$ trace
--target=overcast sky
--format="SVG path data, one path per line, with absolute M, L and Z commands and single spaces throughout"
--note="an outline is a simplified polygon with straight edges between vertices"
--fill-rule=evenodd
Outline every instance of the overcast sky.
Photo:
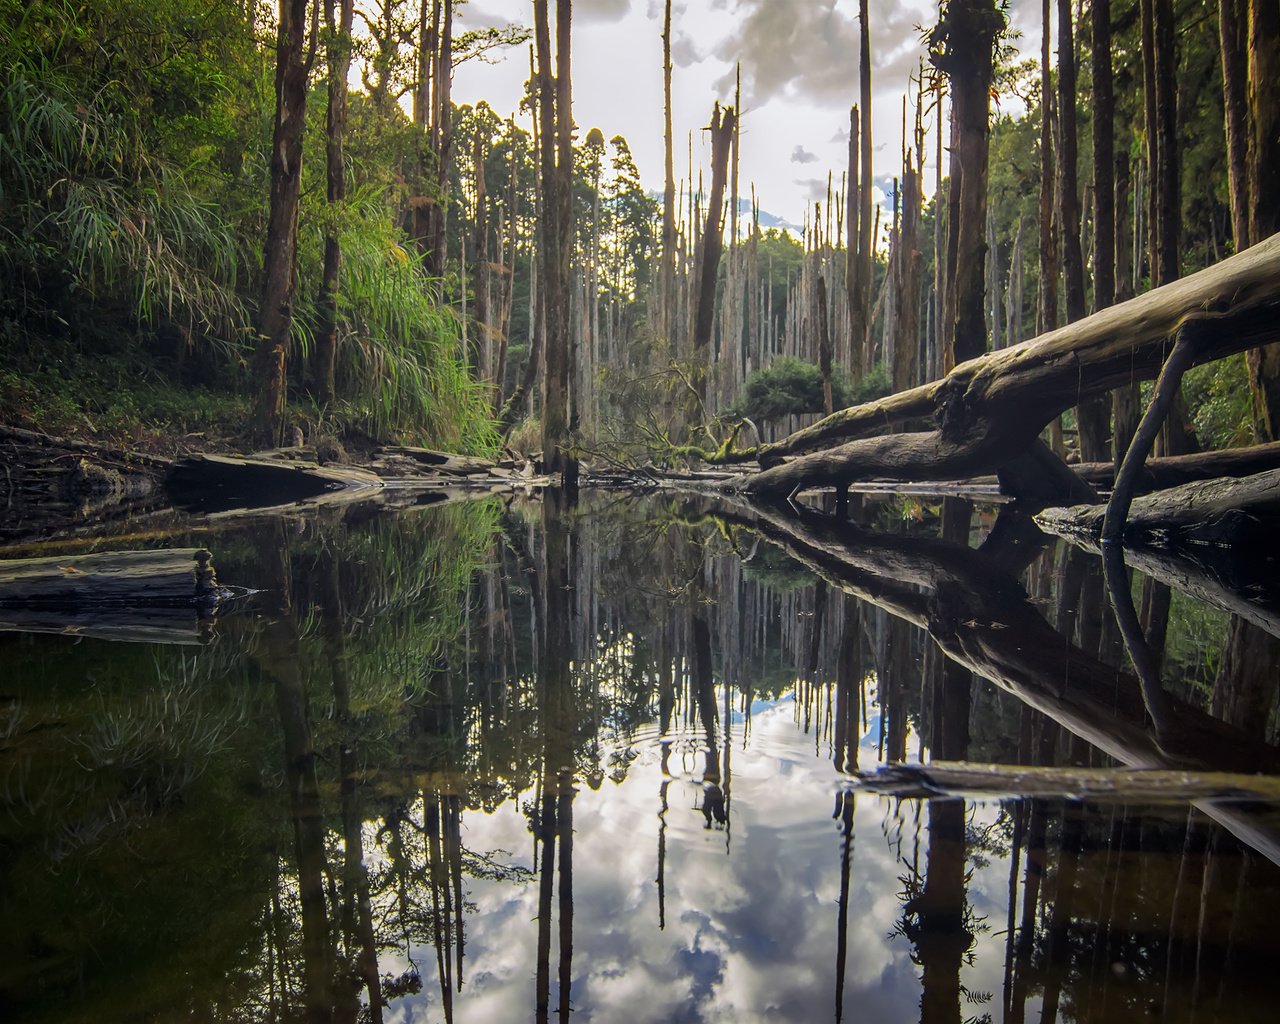
M 836 186 L 847 163 L 849 107 L 857 98 L 858 25 L 856 0 L 673 0 L 673 97 L 677 179 L 688 175 L 688 137 L 694 131 L 694 163 L 706 165 L 709 146 L 701 128 L 709 123 L 713 101 L 733 102 L 735 61 L 742 65 L 742 193 L 747 196 L 754 181 L 764 209 L 795 222 L 825 193 L 828 170 L 834 172 Z M 581 133 L 598 126 L 608 138 L 620 133 L 627 138 L 647 188 L 661 190 L 663 161 L 662 42 L 663 0 L 574 0 L 573 45 L 574 114 Z M 936 3 L 931 0 L 873 0 L 869 10 L 872 55 L 874 170 L 878 182 L 891 180 L 901 166 L 901 97 L 924 52 L 919 29 L 936 21 Z M 453 95 L 460 104 L 487 100 L 501 116 L 513 112 L 528 72 L 528 50 L 519 47 L 492 65 L 476 63 L 458 69 Z M 461 29 L 514 22 L 532 25 L 531 0 L 470 0 L 459 12 Z M 1034 49 L 1039 45 L 1039 4 L 1032 0 L 1013 0 L 1013 25 L 1027 33 L 1022 46 Z M 933 177 L 932 162 L 926 165 L 926 191 Z

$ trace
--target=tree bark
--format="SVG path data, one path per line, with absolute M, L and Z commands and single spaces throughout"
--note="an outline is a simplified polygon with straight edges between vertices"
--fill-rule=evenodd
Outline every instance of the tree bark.
M 1076 106 L 1077 73 L 1071 0 L 1058 0 L 1059 48 L 1058 107 L 1061 143 L 1058 164 L 1059 186 L 1058 190 L 1063 249 L 1064 296 L 1068 323 L 1074 322 L 1086 316 L 1083 254 L 1081 248 L 1081 214 L 1078 187 L 1077 111 Z M 1109 403 L 1102 395 L 1081 402 L 1076 408 L 1081 458 L 1085 461 L 1097 461 L 1109 455 Z
M 1248 142 L 1249 235 L 1251 244 L 1258 244 L 1280 230 L 1280 62 L 1280 5 L 1274 0 L 1248 0 L 1248 99 L 1252 128 Z M 1248 355 L 1247 362 L 1254 407 L 1255 432 L 1258 440 L 1280 440 L 1280 346 L 1271 346 Z
M 1005 24 L 1004 15 L 993 0 L 952 0 L 935 32 L 932 61 L 951 82 L 953 131 L 951 220 L 954 244 L 949 245 L 952 282 L 947 291 L 948 317 L 951 329 L 946 363 L 949 367 L 982 354 L 987 348 L 984 301 L 985 287 L 986 226 L 990 96 L 993 76 L 995 41 Z
M 259 312 L 255 367 L 258 389 L 252 427 L 255 440 L 264 445 L 278 444 L 283 427 L 287 362 L 291 338 L 296 281 L 297 226 L 301 184 L 303 138 L 310 57 L 305 51 L 309 0 L 280 0 L 275 84 L 276 108 L 273 135 L 267 232 L 264 247 L 264 284 Z
M 701 245 L 701 260 L 694 332 L 694 353 L 700 360 L 706 360 L 710 345 L 714 316 L 716 287 L 723 244 L 723 210 L 731 142 L 733 138 L 736 115 L 733 108 L 722 109 L 716 102 L 711 123 L 711 187 Z M 710 367 L 699 367 L 700 372 L 696 383 L 699 399 L 706 401 L 706 377 Z
M 673 141 L 671 36 L 672 11 L 670 0 L 665 0 L 664 11 L 663 50 L 664 122 L 664 181 L 661 254 L 662 312 L 662 334 L 667 343 L 671 343 L 672 326 L 674 322 L 676 234 L 675 217 L 675 191 Z
M 1248 75 L 1246 55 L 1246 19 L 1243 5 L 1248 0 L 1218 0 L 1220 45 L 1223 86 L 1224 126 L 1226 144 L 1229 196 L 1234 247 L 1237 253 L 1249 245 L 1249 194 L 1247 173 L 1250 124 L 1248 97 Z
M 1051 15 L 1050 0 L 1043 0 L 1042 7 L 1040 163 L 1039 226 L 1040 249 L 1039 262 L 1040 320 L 1039 329 L 1042 334 L 1058 327 L 1058 258 L 1057 225 L 1055 221 L 1054 130 L 1052 75 L 1050 62 L 1051 42 Z
M 553 76 L 547 0 L 535 0 L 535 31 L 538 60 L 539 102 L 542 123 L 541 162 L 544 201 L 543 218 L 543 273 L 546 316 L 545 365 L 542 431 L 544 464 L 547 473 L 560 476 L 566 489 L 572 492 L 577 486 L 578 464 L 569 450 L 572 416 L 569 295 L 572 242 L 571 0 L 556 0 L 556 39 L 555 72 Z

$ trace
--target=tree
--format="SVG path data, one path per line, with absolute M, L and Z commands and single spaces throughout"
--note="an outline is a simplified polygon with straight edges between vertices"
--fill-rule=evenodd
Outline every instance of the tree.
M 548 19 L 548 0 L 534 0 L 537 61 L 538 99 L 541 118 L 540 158 L 543 200 L 542 260 L 547 326 L 542 429 L 544 465 L 548 473 L 561 476 L 563 485 L 571 492 L 577 488 L 577 459 L 569 449 L 573 420 L 570 387 L 571 374 L 569 289 L 573 231 L 572 216 L 572 194 L 571 5 L 570 0 L 556 0 L 556 46 L 554 75 Z
M 947 289 L 945 314 L 949 333 L 945 364 L 948 368 L 985 352 L 987 345 L 985 322 L 985 271 L 988 150 L 990 133 L 989 106 L 994 70 L 996 41 L 1005 28 L 1005 16 L 994 0 L 950 0 L 930 36 L 930 61 L 950 79 L 952 96 L 952 153 L 947 276 L 953 284 Z
M 316 334 L 316 349 L 314 370 L 316 397 L 323 404 L 331 403 L 335 394 L 335 373 L 338 333 L 338 295 L 342 255 L 336 218 L 346 197 L 346 177 L 344 157 L 344 141 L 347 117 L 347 79 L 350 65 L 354 0 L 326 0 L 328 83 L 326 150 L 327 200 L 330 205 L 331 219 L 325 231 L 323 273 L 318 304 L 320 316 Z
M 280 0 L 277 39 L 276 108 L 271 155 L 270 199 L 264 254 L 264 279 L 259 316 L 255 371 L 259 388 L 252 431 L 259 443 L 278 444 L 283 427 L 287 358 L 291 342 L 296 271 L 299 202 L 302 179 L 302 157 L 308 79 L 315 52 L 314 25 L 310 47 L 306 47 L 309 9 L 313 19 L 317 11 L 305 0 Z

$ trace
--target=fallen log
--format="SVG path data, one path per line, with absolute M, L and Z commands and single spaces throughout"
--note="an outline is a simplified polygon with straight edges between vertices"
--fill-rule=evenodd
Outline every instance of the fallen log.
M 452 454 L 419 447 L 405 446 L 385 446 L 379 451 L 395 456 L 399 456 L 430 468 L 433 474 L 452 476 L 492 475 L 495 470 L 510 470 L 515 468 L 514 462 L 508 461 L 500 463 L 477 457 Z
M 187 548 L 150 551 L 109 552 L 0 561 L 0 609 L 41 609 L 154 608 L 177 607 L 214 608 L 222 597 L 208 550 Z
M 314 502 L 324 497 L 341 495 L 343 500 L 371 493 L 382 488 L 384 482 L 375 474 L 349 466 L 321 465 L 259 457 L 237 457 L 204 454 L 187 457 L 173 464 L 165 480 L 165 488 L 176 505 L 195 512 L 214 513 L 246 508 L 285 506 L 304 501 Z
M 881 766 L 878 770 L 858 773 L 851 784 L 853 789 L 902 798 L 1021 798 L 1081 800 L 1093 803 L 1180 804 L 1205 799 L 1216 803 L 1257 802 L 1280 803 L 1280 777 L 1251 774 L 1175 771 L 1156 769 L 1095 769 L 932 761 L 927 764 L 896 764 Z
M 1157 532 L 1152 535 L 1160 547 L 1126 545 L 1123 550 L 1124 561 L 1129 566 L 1156 580 L 1209 605 L 1241 617 L 1274 636 L 1280 637 L 1280 594 L 1275 587 L 1280 575 L 1280 558 L 1273 545 L 1243 549 L 1211 544 L 1189 544 L 1171 548 L 1166 545 L 1166 535 Z M 1091 516 L 1082 516 L 1086 509 L 1046 509 L 1035 519 L 1041 529 L 1093 554 L 1101 555 L 1100 528 Z M 1091 523 L 1090 529 L 1083 528 L 1082 517 Z M 1139 499 L 1134 506 L 1140 508 L 1144 499 Z
M 727 487 L 757 494 L 787 494 L 813 481 L 839 485 L 869 474 L 886 474 L 895 479 L 940 479 L 994 472 L 1027 450 L 1046 425 L 1085 398 L 1158 375 L 1174 336 L 1193 327 L 1198 340 L 1190 365 L 1211 361 L 1280 339 L 1280 239 L 1280 234 L 1208 269 L 1008 349 L 996 351 L 962 364 L 941 380 L 878 401 L 840 411 L 776 443 L 752 451 L 763 471 L 736 479 Z M 938 429 L 876 438 L 868 435 L 908 425 L 931 415 Z M 833 445 L 780 466 L 780 458 Z
M 1175 456 L 1148 458 L 1137 482 L 1138 493 L 1148 493 L 1196 481 L 1228 477 L 1244 477 L 1272 469 L 1280 469 L 1280 441 L 1247 447 Z M 1076 464 L 1072 467 L 1079 477 L 1093 486 L 1108 489 L 1114 484 L 1116 470 L 1113 462 Z
M 1122 536 L 1125 546 L 1142 546 L 1164 550 L 1193 549 L 1207 545 L 1242 550 L 1251 559 L 1263 556 L 1272 548 L 1275 522 L 1280 515 L 1280 468 L 1239 479 L 1228 478 L 1193 482 L 1137 498 L 1129 508 Z M 1097 541 L 1101 537 L 1106 513 L 1104 506 L 1076 506 L 1045 509 L 1036 518 L 1037 523 L 1053 534 Z

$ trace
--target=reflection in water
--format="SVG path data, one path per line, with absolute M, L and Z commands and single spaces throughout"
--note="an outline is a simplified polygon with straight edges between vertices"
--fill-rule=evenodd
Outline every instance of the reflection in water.
M 911 501 L 863 506 L 861 526 L 811 513 L 687 502 L 591 502 L 570 510 L 552 493 L 541 505 L 484 503 L 395 512 L 370 505 L 222 530 L 210 538 L 223 578 L 263 588 L 253 604 L 221 620 L 216 643 L 202 650 L 31 637 L 0 638 L 7 674 L 0 758 L 0 859 L 4 872 L 0 1009 L 8 1020 L 521 1020 L 551 1021 L 880 1020 L 966 1021 L 1271 1020 L 1275 999 L 1273 918 L 1280 909 L 1280 834 L 1273 808 L 1227 802 L 1141 807 L 1091 799 L 903 800 L 858 793 L 854 772 L 915 760 L 1051 766 L 1277 769 L 1270 635 L 1172 596 L 1160 674 L 1167 719 L 1153 729 L 1141 679 L 1129 672 L 1096 557 L 1047 544 L 1026 521 L 947 502 L 940 515 Z

